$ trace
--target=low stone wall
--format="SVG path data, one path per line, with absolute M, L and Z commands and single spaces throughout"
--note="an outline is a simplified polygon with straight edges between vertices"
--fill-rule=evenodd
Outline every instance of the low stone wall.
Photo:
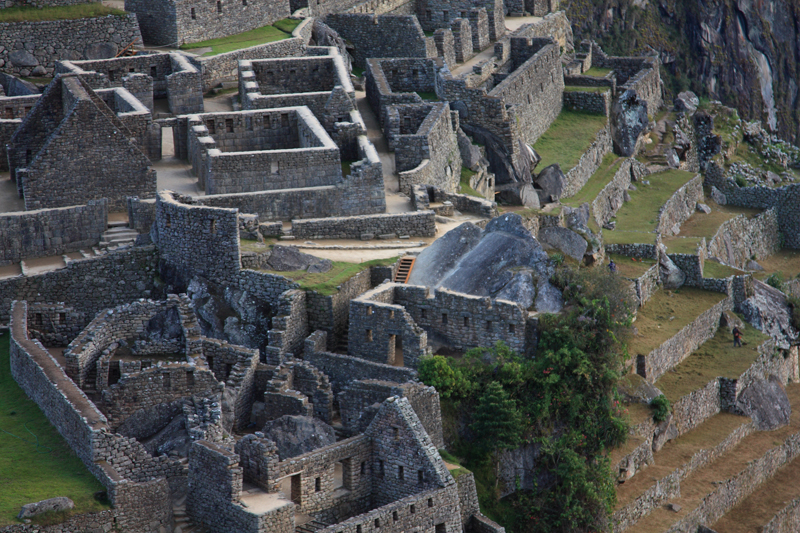
M 0 528 L 0 533 L 83 533 L 95 531 L 112 531 L 116 523 L 116 514 L 114 510 L 108 510 L 95 513 L 89 513 L 72 516 L 61 523 L 49 526 L 44 526 L 37 524 L 19 524 L 11 525 Z
M 600 227 L 604 226 L 616 213 L 623 206 L 625 193 L 633 181 L 639 181 L 650 173 L 644 165 L 633 158 L 623 161 L 612 180 L 603 188 L 591 204 L 591 209 L 593 217 Z
M 348 217 L 338 217 L 296 220 L 292 220 L 292 235 L 301 239 L 370 239 L 382 236 L 393 236 L 432 237 L 436 234 L 435 215 L 433 211 L 419 211 L 410 213 L 367 215 Z
M 578 193 L 600 166 L 604 157 L 613 150 L 613 143 L 610 131 L 610 126 L 608 125 L 598 132 L 595 140 L 581 157 L 576 165 L 566 173 L 566 180 L 565 187 L 562 197 L 568 198 Z
M 796 498 L 780 511 L 762 528 L 761 533 L 794 533 L 800 530 L 800 498 Z
M 699 246 L 696 254 L 667 254 L 670 259 L 686 275 L 685 285 L 693 287 L 705 288 L 705 281 L 703 274 L 705 259 L 705 239 L 703 238 Z
M 723 311 L 733 311 L 733 301 L 731 297 L 727 297 L 704 312 L 675 335 L 647 355 L 637 354 L 637 372 L 653 384 L 658 378 L 681 362 L 700 346 L 715 335 L 719 325 L 719 319 Z
M 612 254 L 616 254 L 639 259 L 652 259 L 654 260 L 658 258 L 657 249 L 656 245 L 650 244 L 606 244 L 606 253 Z
M 752 218 L 740 215 L 723 223 L 708 244 L 708 255 L 717 259 L 723 263 L 738 268 L 744 268 L 747 262 L 754 256 L 757 260 L 766 258 L 780 250 L 780 241 L 778 219 L 776 209 L 772 208 Z
M 659 288 L 660 284 L 660 278 L 659 265 L 657 263 L 651 267 L 641 276 L 634 281 L 634 285 L 639 307 L 642 307 Z
M 744 470 L 735 476 L 729 479 L 704 498 L 696 508 L 692 510 L 682 519 L 670 528 L 666 533 L 692 533 L 702 524 L 714 523 L 737 504 L 758 488 L 762 484 L 774 476 L 779 469 L 800 455 L 800 433 L 789 436 L 780 446 L 773 448 L 759 458 L 750 462 Z
M 563 94 L 563 106 L 568 109 L 609 116 L 611 104 L 611 90 L 606 90 L 602 92 L 576 91 L 571 91 L 567 88 Z
M 85 248 L 90 248 L 98 244 L 101 236 L 107 230 L 108 204 L 107 199 L 91 200 L 85 205 L 71 207 L 0 214 L 0 265 L 21 261 L 22 259 L 63 254 Z
M 2 67 L 3 71 L 22 77 L 37 76 L 50 76 L 54 75 L 55 63 L 60 59 L 87 59 L 91 57 L 113 57 L 120 51 L 131 43 L 141 46 L 143 42 L 136 17 L 133 13 L 85 19 L 0 23 L 0 41 L 5 46 L 0 52 L 0 59 L 4 62 Z
M 708 383 L 705 387 L 693 391 L 689 394 L 682 397 L 673 404 L 673 417 L 679 436 L 698 426 L 709 418 L 719 413 L 722 408 L 720 389 L 720 379 L 714 379 Z
M 657 219 L 656 231 L 665 236 L 677 235 L 680 231 L 680 225 L 690 217 L 696 210 L 696 204 L 703 201 L 704 197 L 703 188 L 703 179 L 700 174 L 681 187 L 663 204 L 659 211 Z
M 487 218 L 495 218 L 498 214 L 497 206 L 496 202 L 477 197 L 464 194 L 449 193 L 437 188 L 433 189 L 435 203 L 448 201 L 452 203 L 455 209 L 463 213 L 474 213 Z M 418 205 L 417 209 L 421 208 Z

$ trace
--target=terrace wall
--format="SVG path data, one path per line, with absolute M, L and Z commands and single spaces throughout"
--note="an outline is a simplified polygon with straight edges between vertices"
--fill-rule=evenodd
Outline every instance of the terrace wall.
M 777 212 L 775 207 L 751 218 L 741 214 L 723 223 L 708 244 L 708 255 L 717 259 L 725 264 L 738 268 L 744 268 L 749 260 L 754 257 L 758 260 L 768 257 L 779 251 L 781 247 Z
M 301 239 L 354 239 L 373 238 L 386 235 L 420 237 L 433 237 L 436 232 L 435 215 L 433 211 L 419 211 L 410 213 L 367 215 L 348 217 L 338 217 L 296 220 L 292 220 L 292 235 Z
M 703 201 L 704 197 L 702 176 L 698 174 L 697 176 L 681 187 L 660 207 L 656 227 L 656 232 L 666 236 L 675 235 L 679 233 L 681 224 L 694 214 L 696 210 L 696 204 Z
M 595 139 L 586 151 L 581 156 L 577 164 L 566 173 L 564 190 L 562 197 L 568 198 L 578 193 L 599 168 L 605 156 L 613 151 L 613 141 L 608 123 L 604 128 L 599 131 Z

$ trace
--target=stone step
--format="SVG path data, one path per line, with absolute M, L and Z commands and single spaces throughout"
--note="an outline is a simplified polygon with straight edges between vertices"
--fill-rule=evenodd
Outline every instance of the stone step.
M 138 234 L 137 231 L 125 225 L 126 226 L 111 227 L 104 232 L 104 234 L 117 234 L 121 233 L 123 234 L 130 233 L 134 233 Z
M 117 220 L 115 221 L 108 221 L 107 226 L 109 229 L 113 228 L 126 227 L 128 226 L 128 222 L 124 220 Z
M 650 499 L 651 512 L 636 520 L 618 524 L 613 531 L 618 532 L 628 530 L 638 533 L 659 533 L 667 531 L 696 531 L 698 525 L 713 522 L 730 510 L 734 504 L 747 498 L 794 458 L 791 454 L 800 449 L 800 432 L 800 384 L 790 384 L 786 388 L 792 408 L 792 414 L 789 425 L 773 431 L 753 431 L 731 446 L 718 446 L 720 453 L 704 452 L 694 454 L 689 462 L 673 474 L 671 479 L 659 479 L 660 486 L 649 492 L 659 497 Z M 735 439 L 728 437 L 728 443 L 733 444 Z M 646 502 L 649 498 L 640 498 L 640 502 Z M 663 450 L 670 448 L 670 442 Z
M 133 242 L 137 239 L 138 234 L 119 234 L 115 235 L 105 235 L 101 236 L 100 244 L 122 243 Z
M 800 477 L 800 458 L 796 458 L 777 472 L 768 482 L 761 485 L 757 490 L 741 501 L 711 527 L 716 531 L 730 533 L 745 533 L 755 531 L 776 531 L 776 529 L 767 527 L 772 521 L 780 524 L 782 511 L 792 509 L 800 497 L 800 485 L 797 481 Z M 795 521 L 782 524 L 788 528 L 783 531 L 800 531 L 800 525 L 796 516 Z

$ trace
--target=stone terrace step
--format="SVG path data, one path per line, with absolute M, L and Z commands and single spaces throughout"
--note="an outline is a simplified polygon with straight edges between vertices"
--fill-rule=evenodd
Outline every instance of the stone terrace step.
M 767 483 L 762 484 L 759 489 L 742 501 L 721 519 L 712 526 L 714 530 L 727 533 L 748 533 L 762 530 L 773 518 L 796 499 L 800 497 L 800 458 L 796 458 L 786 466 L 780 469 L 774 477 Z M 799 531 L 800 527 L 795 527 L 790 531 Z
M 721 516 L 730 508 L 724 508 L 746 498 L 770 475 L 757 476 L 753 474 L 751 463 L 758 465 L 764 460 L 773 465 L 780 466 L 781 451 L 787 441 L 795 443 L 789 448 L 798 449 L 796 441 L 800 440 L 800 384 L 789 384 L 786 389 L 792 406 L 791 424 L 777 430 L 768 432 L 756 431 L 746 436 L 735 446 L 716 460 L 689 473 L 680 483 L 680 495 L 668 501 L 680 507 L 679 511 L 668 510 L 666 506 L 657 507 L 650 514 L 636 522 L 634 530 L 638 533 L 694 533 L 697 528 L 697 515 L 708 514 L 710 522 Z M 726 496 L 715 491 L 724 491 L 739 486 L 735 496 Z M 723 502 L 718 501 L 719 494 Z

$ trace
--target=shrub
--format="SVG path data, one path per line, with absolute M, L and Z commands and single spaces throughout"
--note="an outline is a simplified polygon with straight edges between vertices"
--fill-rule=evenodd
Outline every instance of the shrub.
M 736 184 L 740 187 L 746 187 L 747 183 L 746 179 L 742 176 L 736 176 L 735 179 Z
M 766 278 L 765 282 L 772 287 L 782 291 L 783 287 L 784 280 L 782 272 L 775 272 Z
M 796 330 L 800 330 L 800 298 L 793 296 L 788 296 L 787 301 L 791 311 L 791 321 L 792 325 Z
M 671 411 L 671 406 L 670 401 L 662 394 L 652 399 L 649 406 L 653 409 L 653 417 L 656 422 L 660 423 L 667 419 Z

